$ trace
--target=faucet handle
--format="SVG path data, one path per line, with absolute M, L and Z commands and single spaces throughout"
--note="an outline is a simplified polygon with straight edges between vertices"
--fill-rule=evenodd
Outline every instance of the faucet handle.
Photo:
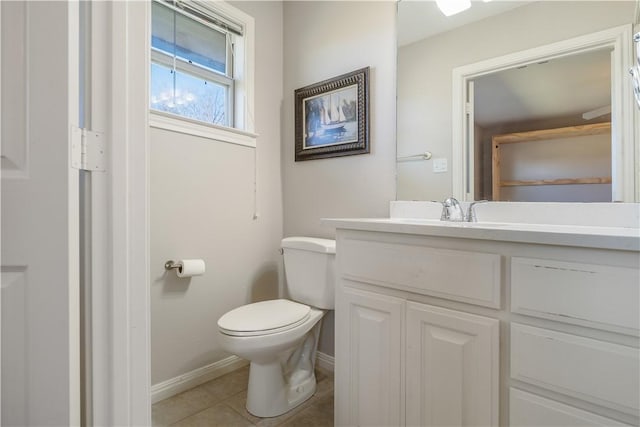
M 463 209 L 458 200 L 453 197 L 448 197 L 443 203 L 443 216 L 445 216 L 445 210 L 446 212 L 446 216 L 445 220 L 457 222 L 461 222 L 465 220 L 465 215 Z
M 477 216 L 475 212 L 475 205 L 488 202 L 488 200 L 478 200 L 480 201 L 475 201 L 470 203 L 468 208 L 467 219 L 466 217 L 467 222 L 477 222 Z
M 440 220 L 443 221 L 448 221 L 450 217 L 450 215 L 447 204 L 444 202 L 433 200 L 430 202 L 437 203 L 438 203 L 442 205 L 441 217 Z

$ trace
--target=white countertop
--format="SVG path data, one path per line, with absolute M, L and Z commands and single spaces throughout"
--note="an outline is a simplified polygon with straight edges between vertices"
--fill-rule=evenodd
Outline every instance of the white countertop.
M 505 222 L 503 223 L 491 222 L 465 223 L 425 219 L 395 218 L 323 218 L 324 223 L 337 229 L 345 229 L 423 235 L 429 236 L 474 239 L 582 247 L 635 251 L 640 251 L 640 228 L 590 226 L 535 224 Z

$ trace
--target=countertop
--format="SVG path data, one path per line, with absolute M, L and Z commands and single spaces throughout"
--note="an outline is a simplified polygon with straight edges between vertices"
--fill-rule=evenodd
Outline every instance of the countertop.
M 467 223 L 463 222 L 450 222 L 428 219 L 392 218 L 325 218 L 322 222 L 337 229 L 345 229 L 408 234 L 443 237 L 487 240 L 567 246 L 595 248 L 630 251 L 640 251 L 640 228 L 589 226 L 534 224 L 503 222 L 502 223 L 490 222 Z

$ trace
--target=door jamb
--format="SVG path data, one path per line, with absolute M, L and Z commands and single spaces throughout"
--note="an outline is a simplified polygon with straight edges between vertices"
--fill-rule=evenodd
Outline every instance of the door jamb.
M 634 147 L 634 109 L 631 84 L 628 74 L 632 56 L 632 25 L 628 24 L 609 29 L 506 55 L 455 68 L 453 72 L 452 119 L 452 187 L 454 196 L 466 201 L 466 182 L 472 190 L 474 186 L 474 176 L 467 177 L 467 163 L 474 152 L 466 148 L 465 104 L 467 82 L 475 78 L 495 72 L 541 61 L 606 48 L 613 48 L 612 63 L 612 117 L 616 118 L 612 124 L 612 157 L 614 167 L 612 171 L 612 184 L 613 200 L 631 202 L 635 200 L 635 159 L 640 155 L 638 147 Z M 468 144 L 472 147 L 473 141 Z

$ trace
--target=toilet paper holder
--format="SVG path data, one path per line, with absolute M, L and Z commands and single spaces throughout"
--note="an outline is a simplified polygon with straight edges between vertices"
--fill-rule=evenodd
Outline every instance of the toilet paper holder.
M 177 261 L 172 260 L 166 261 L 164 265 L 166 271 L 175 270 L 178 277 L 183 278 L 187 278 L 195 276 L 202 276 L 205 272 L 206 266 L 204 260 L 200 259 L 181 259 Z
M 164 266 L 166 270 L 177 269 L 181 268 L 182 267 L 182 263 L 178 262 L 174 262 L 173 260 L 169 260 L 165 262 Z

